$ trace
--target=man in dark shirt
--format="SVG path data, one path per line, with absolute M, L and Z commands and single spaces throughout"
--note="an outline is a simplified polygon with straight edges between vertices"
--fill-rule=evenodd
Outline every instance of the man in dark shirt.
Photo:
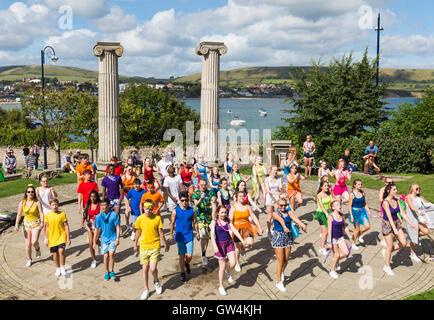
M 347 167 L 347 169 L 349 172 L 351 168 L 353 172 L 356 171 L 357 171 L 357 164 L 351 162 L 350 157 L 350 153 L 349 149 L 346 149 L 342 158 L 345 162 Z

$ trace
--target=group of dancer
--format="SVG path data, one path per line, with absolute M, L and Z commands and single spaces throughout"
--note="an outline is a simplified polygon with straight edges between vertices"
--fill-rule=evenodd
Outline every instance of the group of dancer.
M 198 155 L 195 164 L 190 164 L 185 160 L 178 168 L 168 159 L 163 159 L 154 167 L 150 158 L 146 158 L 143 167 L 143 181 L 134 170 L 134 166 L 128 163 L 125 169 L 113 158 L 101 182 L 102 200 L 96 178 L 96 174 L 86 154 L 81 156 L 81 163 L 76 167 L 78 202 L 78 213 L 82 216 L 81 225 L 87 232 L 92 269 L 97 267 L 96 251 L 104 256 L 105 280 L 117 279 L 114 270 L 116 249 L 122 235 L 131 234 L 134 252 L 139 253 L 143 272 L 144 288 L 141 299 L 147 299 L 150 291 L 148 283 L 149 271 L 152 275 L 156 293 L 161 295 L 162 289 L 158 275 L 158 266 L 161 244 L 168 252 L 171 243 L 176 242 L 179 256 L 180 280 L 185 283 L 190 273 L 195 238 L 200 244 L 202 263 L 204 269 L 208 264 L 207 249 L 210 241 L 219 266 L 219 293 L 225 296 L 224 277 L 230 284 L 234 281 L 231 274 L 232 269 L 241 273 L 240 257 L 246 255 L 246 249 L 253 247 L 255 236 L 264 234 L 257 215 L 261 213 L 259 199 L 263 200 L 267 219 L 266 231 L 276 256 L 276 287 L 284 293 L 284 274 L 295 238 L 299 237 L 299 229 L 307 232 L 307 225 L 296 216 L 296 209 L 304 204 L 300 182 L 308 177 L 299 174 L 300 168 L 293 154 L 288 152 L 281 164 L 284 178 L 278 177 L 278 166 L 273 166 L 267 170 L 260 156 L 256 156 L 252 165 L 252 177 L 243 175 L 231 154 L 227 154 L 222 173 L 218 167 L 209 168 L 202 155 Z M 364 243 L 363 234 L 370 230 L 370 212 L 360 179 L 354 180 L 351 194 L 346 185 L 352 178 L 342 158 L 332 174 L 323 161 L 318 172 L 319 185 L 316 197 L 317 209 L 314 217 L 320 225 L 321 235 L 319 253 L 327 257 L 333 252 L 333 257 L 329 274 L 334 279 L 338 279 L 339 260 L 350 257 L 351 250 L 359 250 L 357 243 Z M 42 177 L 40 187 L 28 186 L 24 198 L 19 205 L 15 228 L 19 230 L 20 218 L 24 215 L 24 234 L 28 268 L 32 263 L 32 246 L 36 251 L 36 258 L 40 257 L 39 233 L 43 228 L 45 233 L 45 244 L 50 248 L 56 267 L 55 276 L 65 275 L 65 247 L 71 244 L 69 223 L 65 213 L 59 209 L 59 203 L 55 189 L 49 186 L 48 177 Z M 411 230 L 411 258 L 415 261 L 420 261 L 415 252 L 418 236 L 430 233 L 425 220 L 419 218 L 425 214 L 422 206 L 428 202 L 420 196 L 420 187 L 412 184 L 406 200 L 407 210 L 399 204 L 396 185 L 387 177 L 384 188 L 380 192 L 380 206 L 382 214 L 383 253 L 385 260 L 384 272 L 393 275 L 390 265 L 391 252 L 406 246 L 406 238 L 402 228 L 402 221 L 406 222 Z M 162 211 L 164 206 L 170 217 L 170 232 L 168 241 L 164 235 Z M 344 205 L 348 205 L 349 219 L 355 230 L 350 234 L 343 210 Z M 247 192 L 247 183 L 252 178 L 252 193 Z M 125 215 L 125 227 L 122 232 L 121 215 Z M 335 179 L 335 185 L 330 184 L 329 175 Z M 160 176 L 160 180 L 154 176 L 155 170 Z M 349 244 L 344 237 L 344 232 L 348 236 Z M 120 209 L 125 202 L 125 210 Z M 395 237 L 398 244 L 392 243 Z

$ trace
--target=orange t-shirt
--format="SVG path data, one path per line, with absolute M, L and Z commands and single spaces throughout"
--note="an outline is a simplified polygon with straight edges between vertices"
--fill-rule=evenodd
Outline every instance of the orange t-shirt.
M 292 183 L 290 183 L 288 178 L 287 190 L 296 190 L 300 192 L 301 192 L 301 189 L 299 183 L 300 178 L 299 177 Z M 291 172 L 288 176 L 292 179 L 295 177 L 293 176 Z
M 77 165 L 75 172 L 81 174 L 79 175 L 83 175 L 83 173 L 85 170 L 89 170 L 93 172 L 94 172 L 94 168 L 93 168 L 92 164 L 89 163 L 85 165 L 81 164 Z M 84 180 L 84 178 L 82 178 L 79 180 L 79 184 L 83 182 Z
M 129 180 L 126 176 L 126 174 L 125 173 L 122 177 L 122 179 L 124 187 L 124 194 L 125 196 L 130 189 L 134 188 L 134 182 L 136 178 L 135 174 L 134 176 L 133 174 Z M 126 190 L 127 188 L 128 190 L 127 192 Z
M 157 210 L 160 204 L 164 202 L 164 198 L 163 197 L 159 192 L 155 192 L 154 194 L 150 194 L 152 193 L 148 191 L 149 192 L 144 193 L 141 199 L 141 201 L 142 207 L 145 200 L 150 199 L 153 201 L 154 201 L 155 205 L 153 211 L 154 214 L 157 214 L 161 216 L 160 212 L 161 211 Z

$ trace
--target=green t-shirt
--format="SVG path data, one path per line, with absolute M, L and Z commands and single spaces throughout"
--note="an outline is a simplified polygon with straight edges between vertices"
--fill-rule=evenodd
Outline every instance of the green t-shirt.
M 204 221 L 208 224 L 210 224 L 212 219 L 212 206 L 211 199 L 216 196 L 213 190 L 205 190 L 205 196 L 202 200 L 198 206 L 195 206 L 195 212 L 198 222 L 203 221 Z M 202 191 L 198 190 L 193 193 L 192 198 L 194 200 L 199 200 L 201 197 Z

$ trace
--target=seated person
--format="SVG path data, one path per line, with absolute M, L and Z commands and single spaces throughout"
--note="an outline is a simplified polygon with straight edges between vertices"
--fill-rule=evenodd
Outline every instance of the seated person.
M 349 172 L 351 168 L 353 172 L 356 171 L 357 171 L 357 164 L 351 162 L 350 157 L 350 153 L 349 149 L 346 149 L 342 158 L 345 162 L 347 167 L 347 169 Z
M 62 172 L 69 173 L 73 173 L 75 172 L 74 165 L 73 165 L 71 157 L 72 157 L 72 153 L 73 152 L 69 151 L 67 153 L 63 155 L 61 164 Z
M 25 167 L 28 169 L 35 169 L 36 164 L 37 160 L 35 153 L 33 148 L 32 147 L 29 151 L 29 153 L 26 157 L 25 155 Z
M 15 155 L 14 157 L 13 152 L 11 149 L 7 149 L 6 152 L 6 154 L 3 161 L 3 167 L 5 171 L 6 172 L 10 174 L 15 174 L 16 172 L 17 161 Z
M 378 166 L 375 164 L 374 160 L 374 156 L 370 155 L 369 155 L 367 159 L 367 163 L 365 163 L 364 169 L 365 169 L 364 173 L 367 174 L 373 175 L 375 174 L 379 174 L 380 170 Z
M 77 150 L 75 155 L 73 157 L 73 164 L 74 168 L 81 163 L 80 158 L 81 154 L 80 150 Z
M 368 168 L 367 170 L 368 162 L 372 160 L 375 164 L 375 160 L 378 154 L 378 147 L 375 145 L 373 140 L 371 140 L 370 139 L 369 144 L 365 149 L 365 154 L 363 158 L 364 160 L 364 172 L 366 175 Z M 369 160 L 369 159 L 371 155 L 373 159 Z

